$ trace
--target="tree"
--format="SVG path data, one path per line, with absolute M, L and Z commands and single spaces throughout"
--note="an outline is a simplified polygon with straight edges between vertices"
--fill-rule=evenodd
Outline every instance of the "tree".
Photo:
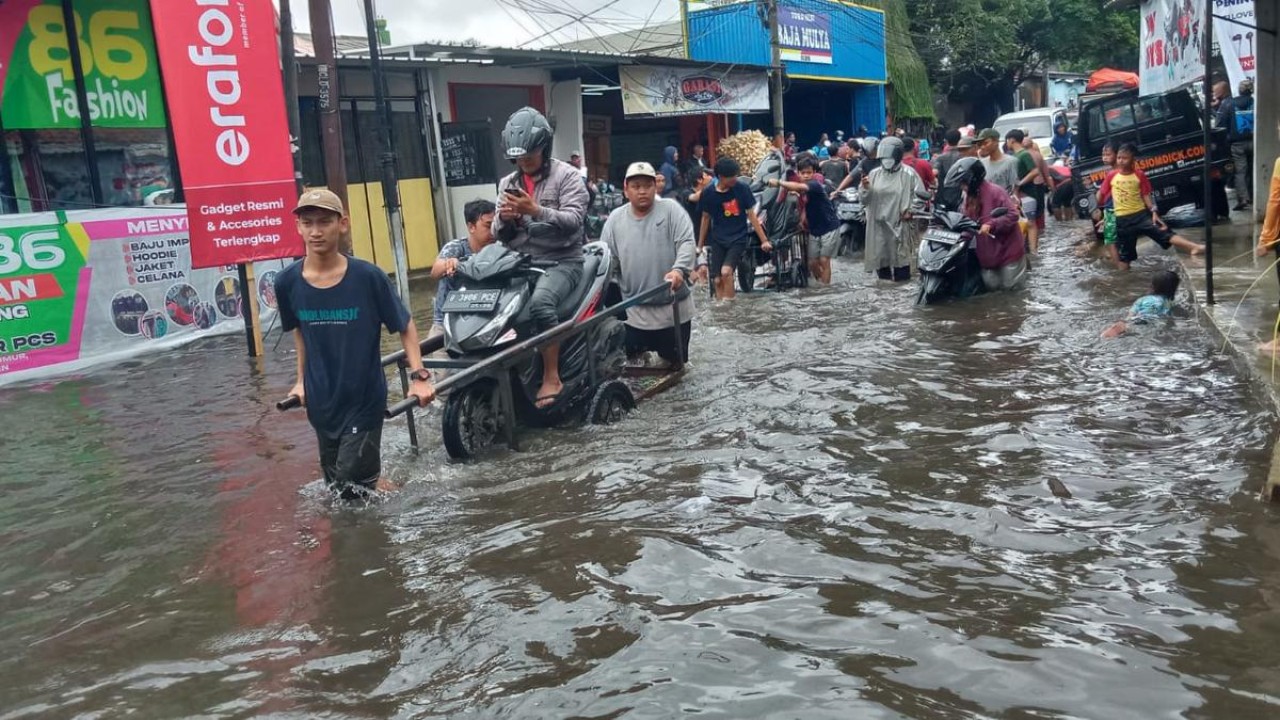
M 1013 90 L 1029 76 L 1041 74 L 1051 63 L 1078 70 L 1091 70 L 1103 66 L 1135 68 L 1138 60 L 1139 18 L 1137 10 L 1112 10 L 1104 7 L 1105 0 L 914 0 L 907 5 L 910 14 L 912 36 L 938 91 L 954 99 L 963 99 L 1004 112 L 1012 110 Z

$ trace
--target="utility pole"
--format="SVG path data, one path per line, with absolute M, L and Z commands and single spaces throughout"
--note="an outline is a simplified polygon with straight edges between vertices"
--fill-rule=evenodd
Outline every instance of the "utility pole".
M 280 23 L 281 63 L 289 131 L 291 139 L 291 151 L 293 160 L 296 191 L 301 195 L 303 184 L 300 162 L 300 112 L 298 100 L 298 77 L 292 20 L 291 0 L 280 0 Z
M 1202 171 L 1203 190 L 1205 286 L 1206 303 L 1211 306 L 1215 304 L 1215 296 L 1213 278 L 1213 222 L 1215 215 L 1211 175 L 1214 156 L 1212 138 L 1212 80 L 1210 70 L 1211 51 L 1213 40 L 1214 0 L 1204 0 L 1205 6 L 1204 36 L 1202 41 L 1205 67 L 1203 82 L 1203 91 L 1204 95 L 1202 113 L 1203 133 L 1202 140 L 1204 148 Z
M 318 107 L 327 187 L 339 196 L 345 208 L 350 212 L 340 110 L 340 92 L 330 0 L 309 0 L 309 10 L 312 41 L 317 62 L 318 82 Z M 341 251 L 351 255 L 352 247 L 350 233 L 344 233 L 341 243 Z
M 394 139 L 392 135 L 392 113 L 386 90 L 386 79 L 381 63 L 378 33 L 372 0 L 363 0 L 376 100 L 380 118 L 379 133 L 383 151 L 380 155 L 381 181 L 394 258 L 397 284 L 401 299 L 407 307 L 411 307 L 410 302 L 408 278 L 408 265 L 404 226 L 400 208 Z
M 771 57 L 771 101 L 774 130 L 774 134 L 785 133 L 784 124 L 783 101 L 783 71 L 779 33 L 779 13 L 778 0 L 764 0 L 767 5 L 767 19 L 770 35 Z

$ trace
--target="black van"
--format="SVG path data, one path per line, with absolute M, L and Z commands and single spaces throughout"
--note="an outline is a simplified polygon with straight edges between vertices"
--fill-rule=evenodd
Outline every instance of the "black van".
M 1101 159 L 1103 146 L 1109 141 L 1116 145 L 1131 142 L 1139 147 L 1138 166 L 1150 179 L 1161 214 L 1183 204 L 1203 205 L 1202 174 L 1204 151 L 1200 105 L 1191 90 L 1183 88 L 1163 94 L 1140 97 L 1136 89 L 1086 100 L 1082 105 L 1077 124 L 1077 145 L 1079 156 L 1072 169 L 1078 215 L 1086 218 L 1094 204 L 1093 197 L 1108 171 Z M 1213 133 L 1211 171 L 1215 216 L 1229 215 L 1223 175 L 1231 171 L 1229 149 L 1225 130 L 1215 129 Z

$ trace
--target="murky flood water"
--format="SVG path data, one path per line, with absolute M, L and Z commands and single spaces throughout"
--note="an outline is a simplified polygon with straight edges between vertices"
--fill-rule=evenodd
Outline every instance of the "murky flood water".
M 389 502 L 367 509 L 333 508 L 317 493 L 314 439 L 301 414 L 277 415 L 270 405 L 290 384 L 288 340 L 254 380 L 235 337 L 50 386 L 0 391 L 6 431 L 0 443 L 0 717 L 173 717 L 846 718 L 915 717 L 1255 718 L 1280 714 L 1280 530 L 1274 510 L 1257 502 L 1276 421 L 1192 319 L 1113 342 L 1097 340 L 1167 258 L 1146 258 L 1127 279 L 1071 256 L 1060 230 L 1037 266 L 1031 291 L 918 310 L 911 290 L 873 282 L 850 261 L 837 262 L 835 287 L 699 308 L 690 376 L 618 426 L 524 435 L 525 449 L 472 464 L 448 464 L 439 445 L 438 414 L 422 423 L 429 450 L 412 458 L 402 423 L 387 427 L 386 463 L 406 489 Z M 1073 499 L 1054 498 L 1049 478 L 1065 483 Z

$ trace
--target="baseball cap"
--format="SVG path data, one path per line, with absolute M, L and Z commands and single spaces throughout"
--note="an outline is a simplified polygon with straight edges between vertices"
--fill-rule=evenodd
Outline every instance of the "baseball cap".
M 961 138 L 957 144 L 957 148 L 969 148 L 975 146 L 977 143 L 976 139 L 972 136 L 966 135 Z
M 571 152 L 570 157 L 583 157 L 583 152 L 579 150 L 575 150 Z
M 982 142 L 990 139 L 998 142 L 1002 139 L 999 132 L 993 128 L 985 128 L 977 135 L 977 142 Z
M 296 214 L 307 208 L 317 208 L 331 211 L 346 216 L 341 199 L 333 192 L 326 187 L 309 189 L 301 195 L 293 212 Z
M 651 164 L 646 162 L 635 162 L 629 166 L 625 175 L 625 179 L 642 176 L 656 179 L 657 173 Z

